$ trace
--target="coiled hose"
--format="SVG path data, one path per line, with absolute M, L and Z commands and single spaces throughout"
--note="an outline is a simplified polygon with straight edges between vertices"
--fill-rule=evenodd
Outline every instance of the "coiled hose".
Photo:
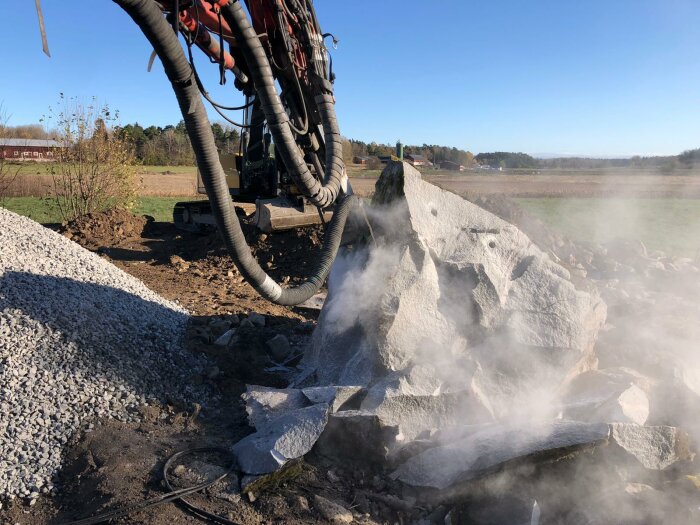
M 220 164 L 213 134 L 191 67 L 175 34 L 163 15 L 155 0 L 113 0 L 126 11 L 141 29 L 157 54 L 176 95 L 217 225 L 229 253 L 243 276 L 260 295 L 274 303 L 290 306 L 304 302 L 317 292 L 325 280 L 339 248 L 342 234 L 352 206 L 357 200 L 352 196 L 346 196 L 337 203 L 332 220 L 327 227 L 319 262 L 311 276 L 298 287 L 283 288 L 267 275 L 251 254 L 234 209 L 223 169 Z
M 236 39 L 248 66 L 270 130 L 275 143 L 275 152 L 279 153 L 299 190 L 315 205 L 322 208 L 333 204 L 340 194 L 342 181 L 345 176 L 345 169 L 342 157 L 342 144 L 340 132 L 335 113 L 333 95 L 329 92 L 318 94 L 315 98 L 323 126 L 326 151 L 324 180 L 322 185 L 311 173 L 302 154 L 295 141 L 290 122 L 276 89 L 274 76 L 266 53 L 239 0 L 233 0 L 221 8 L 221 13 Z

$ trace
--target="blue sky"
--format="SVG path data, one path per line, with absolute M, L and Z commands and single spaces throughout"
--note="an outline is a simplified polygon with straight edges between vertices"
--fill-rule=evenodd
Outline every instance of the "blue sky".
M 497 150 L 604 156 L 639 154 L 671 154 L 700 146 L 700 5 L 696 0 L 490 0 L 440 0 L 419 2 L 414 0 L 315 0 L 322 27 L 341 39 L 334 57 L 339 120 L 344 135 L 368 141 L 443 144 L 480 152 Z M 0 38 L 4 48 L 0 97 L 14 125 L 36 122 L 58 98 L 59 92 L 88 99 L 94 95 L 120 111 L 122 122 L 163 125 L 180 120 L 175 100 L 159 65 L 149 75 L 145 70 L 151 48 L 129 18 L 110 0 L 42 0 L 52 58 L 43 56 L 33 2 L 16 2 L 11 24 L 6 24 Z M 224 89 L 216 86 L 214 66 L 206 84 L 217 98 L 233 103 L 241 99 L 230 82 Z

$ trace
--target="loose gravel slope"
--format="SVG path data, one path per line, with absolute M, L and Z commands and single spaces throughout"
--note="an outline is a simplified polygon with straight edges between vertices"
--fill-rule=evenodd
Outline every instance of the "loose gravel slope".
M 61 463 L 61 448 L 72 435 L 98 417 L 110 417 L 125 421 L 136 418 L 136 408 L 150 400 L 203 400 L 204 393 L 193 390 L 191 377 L 204 369 L 206 361 L 189 353 L 182 345 L 188 316 L 182 308 L 161 298 L 137 280 L 78 245 L 30 220 L 0 208 L 0 499 L 21 497 L 33 502 L 39 495 L 53 490 L 52 480 Z

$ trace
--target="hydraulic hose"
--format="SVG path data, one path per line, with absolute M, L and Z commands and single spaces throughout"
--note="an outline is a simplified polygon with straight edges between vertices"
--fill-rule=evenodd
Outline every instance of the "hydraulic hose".
M 218 228 L 230 254 L 243 276 L 260 295 L 277 304 L 290 306 L 303 302 L 316 293 L 323 283 L 337 254 L 345 224 L 356 197 L 346 196 L 337 203 L 334 215 L 327 229 L 319 261 L 312 275 L 301 285 L 291 288 L 283 288 L 267 275 L 251 254 L 236 214 L 222 167 L 209 121 L 190 65 L 185 56 L 179 41 L 155 0 L 113 0 L 126 11 L 141 29 L 157 54 L 171 83 L 180 107 Z
M 327 89 L 330 84 L 326 83 L 326 92 L 318 93 L 315 98 L 323 126 L 326 151 L 325 177 L 322 183 L 315 178 L 308 168 L 303 155 L 295 141 L 289 118 L 278 95 L 272 70 L 265 51 L 239 0 L 233 0 L 221 8 L 221 14 L 231 29 L 246 62 L 275 144 L 275 152 L 279 154 L 298 188 L 314 205 L 322 208 L 333 204 L 341 193 L 345 170 L 342 154 L 342 141 L 335 113 L 333 96 Z

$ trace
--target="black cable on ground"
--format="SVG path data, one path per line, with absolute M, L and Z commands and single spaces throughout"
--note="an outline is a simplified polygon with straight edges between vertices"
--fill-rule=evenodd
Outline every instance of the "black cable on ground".
M 263 270 L 252 255 L 235 212 L 225 175 L 219 159 L 216 145 L 206 111 L 190 65 L 177 37 L 163 15 L 155 0 L 113 0 L 126 11 L 139 26 L 157 53 L 171 83 L 180 107 L 218 228 L 230 255 L 243 276 L 260 295 L 270 301 L 281 305 L 290 306 L 302 303 L 317 293 L 327 276 L 338 251 L 346 222 L 352 207 L 359 201 L 353 196 L 345 196 L 336 203 L 333 217 L 328 226 L 319 260 L 311 276 L 299 286 L 284 289 Z M 338 165 L 327 165 L 325 179 L 329 178 L 328 172 L 338 171 Z M 332 98 L 324 103 L 319 103 L 320 108 L 332 105 Z M 313 183 L 320 189 L 320 183 L 309 173 Z M 302 156 L 301 160 L 305 170 L 309 171 Z M 336 147 L 326 142 L 327 149 Z M 333 128 L 337 131 L 337 122 Z
M 228 477 L 233 472 L 238 470 L 237 462 L 228 449 L 217 447 L 199 447 L 184 450 L 176 453 L 169 457 L 163 467 L 162 475 L 166 486 L 170 492 L 141 503 L 106 512 L 98 515 L 70 522 L 63 525 L 92 525 L 108 521 L 169 502 L 176 502 L 197 516 L 205 518 L 222 525 L 239 525 L 238 523 L 223 517 L 205 511 L 182 499 L 183 497 L 206 489 Z M 225 473 L 213 479 L 188 488 L 175 490 L 171 485 L 168 478 L 168 472 L 174 461 L 186 455 L 194 454 L 197 453 L 213 453 L 222 454 L 231 458 L 231 464 Z
M 228 470 L 207 486 L 210 486 L 226 478 L 233 472 L 238 470 L 238 465 L 236 460 L 228 449 L 212 447 L 200 447 L 181 451 L 171 456 L 166 462 L 163 467 L 162 476 L 167 489 L 174 493 L 176 491 L 171 485 L 168 475 L 169 470 L 174 461 L 182 457 L 193 453 L 210 452 L 224 453 L 232 458 L 231 464 Z M 197 516 L 222 525 L 239 525 L 233 521 L 213 513 L 203 510 L 187 501 L 181 495 L 175 502 Z

